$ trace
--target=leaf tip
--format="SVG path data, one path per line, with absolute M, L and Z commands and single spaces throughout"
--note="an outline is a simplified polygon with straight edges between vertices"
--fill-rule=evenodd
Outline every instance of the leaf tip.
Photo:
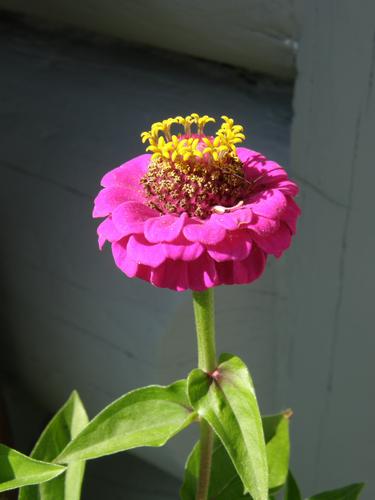
M 288 420 L 290 420 L 294 415 L 294 413 L 292 409 L 290 408 L 287 409 L 282 412 L 282 415 Z

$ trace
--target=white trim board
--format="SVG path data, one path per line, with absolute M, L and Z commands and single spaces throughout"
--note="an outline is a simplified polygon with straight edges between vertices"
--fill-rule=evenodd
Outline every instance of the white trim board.
M 230 2 L 223 0 L 200 1 L 170 0 L 128 0 L 120 2 L 115 0 L 46 0 L 0 0 L 0 8 L 38 16 L 43 20 L 55 21 L 133 42 L 153 46 L 221 62 L 244 68 L 252 72 L 266 74 L 288 80 L 293 79 L 295 74 L 295 57 L 297 45 L 300 5 L 302 0 L 234 0 Z

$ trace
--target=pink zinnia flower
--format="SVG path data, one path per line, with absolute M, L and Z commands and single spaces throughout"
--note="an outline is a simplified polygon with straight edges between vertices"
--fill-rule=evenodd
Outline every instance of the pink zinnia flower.
M 93 217 L 106 217 L 98 228 L 99 248 L 107 241 L 111 243 L 115 264 L 129 277 L 138 277 L 156 286 L 181 291 L 189 289 L 199 291 L 222 284 L 243 284 L 252 282 L 262 274 L 268 254 L 278 257 L 289 247 L 300 211 L 293 199 L 299 191 L 297 186 L 280 166 L 259 153 L 236 145 L 244 139 L 243 128 L 224 116 L 223 123 L 215 136 L 206 135 L 203 130 L 207 122 L 215 120 L 207 116 L 193 114 L 184 118 L 178 117 L 153 124 L 151 130 L 142 134 L 143 142 L 149 141 L 148 151 L 153 153 L 138 156 L 109 172 L 102 179 L 102 189 L 95 200 Z M 179 134 L 173 134 L 171 128 L 178 126 L 184 127 Z

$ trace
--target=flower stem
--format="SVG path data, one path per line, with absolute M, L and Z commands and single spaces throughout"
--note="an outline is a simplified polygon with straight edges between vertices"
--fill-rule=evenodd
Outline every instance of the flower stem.
M 212 288 L 202 292 L 193 292 L 193 299 L 195 318 L 198 347 L 198 367 L 207 372 L 212 372 L 216 367 L 215 323 L 214 320 L 214 294 Z M 211 471 L 213 440 L 213 432 L 210 426 L 205 420 L 201 419 L 200 424 L 200 468 L 197 489 L 196 500 L 207 500 L 208 494 Z
M 200 420 L 200 465 L 198 483 L 197 482 L 196 500 L 208 500 L 208 494 L 210 481 L 212 460 L 213 441 L 214 437 L 213 432 L 209 425 L 205 420 Z
M 193 299 L 195 318 L 198 347 L 198 367 L 207 372 L 213 371 L 216 367 L 215 327 L 214 316 L 214 296 L 212 288 L 201 292 L 193 292 Z

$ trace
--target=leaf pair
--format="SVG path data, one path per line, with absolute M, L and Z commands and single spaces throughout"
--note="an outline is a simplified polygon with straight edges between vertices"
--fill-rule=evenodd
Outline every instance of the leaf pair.
M 85 460 L 111 454 L 141 446 L 161 446 L 199 417 L 205 419 L 215 432 L 212 473 L 208 497 L 218 500 L 237 500 L 251 497 L 255 500 L 266 500 L 283 486 L 287 478 L 289 457 L 289 441 L 288 414 L 281 414 L 261 419 L 251 378 L 245 365 L 239 358 L 231 355 L 223 355 L 215 372 L 208 374 L 200 370 L 193 370 L 186 381 L 182 380 L 168 386 L 150 386 L 130 392 L 109 405 L 89 423 L 83 405 L 75 392 L 49 423 L 29 457 L 0 444 L 0 492 L 21 487 L 20 500 L 78 500 L 80 496 Z M 188 460 L 181 495 L 183 500 L 194 500 L 199 472 L 200 451 L 196 444 Z M 358 484 L 314 496 L 307 500 L 356 500 L 362 487 Z M 286 487 L 284 500 L 302 500 L 298 487 L 290 473 Z
M 77 393 L 73 392 L 69 399 L 52 419 L 43 432 L 31 453 L 30 458 L 4 445 L 0 445 L 0 491 L 4 491 L 21 487 L 19 500 L 79 500 L 84 472 L 84 462 L 77 462 L 67 467 L 51 463 L 66 446 L 88 423 L 88 417 Z
M 162 446 L 172 437 L 196 420 L 198 415 L 206 420 L 220 439 L 217 444 L 223 443 L 224 458 L 229 454 L 228 467 L 232 474 L 236 469 L 237 487 L 249 491 L 255 500 L 265 500 L 268 496 L 268 473 L 267 458 L 262 423 L 251 378 L 245 365 L 239 358 L 229 355 L 223 355 L 213 377 L 200 370 L 193 370 L 187 381 L 181 380 L 167 387 L 153 386 L 135 390 L 123 396 L 106 408 L 90 422 L 76 438 L 71 441 L 55 460 L 57 463 L 70 464 L 78 460 L 86 460 L 127 450 L 141 446 Z M 273 477 L 279 475 L 281 485 L 285 481 L 289 451 L 288 436 L 278 432 L 277 439 L 282 438 L 286 451 L 284 465 L 274 464 Z M 279 421 L 277 416 L 276 421 L 269 428 L 269 451 L 274 446 L 273 433 Z
M 237 357 L 223 354 L 215 374 L 211 376 L 201 370 L 193 370 L 187 381 L 181 380 L 167 387 L 153 386 L 135 390 L 123 396 L 106 408 L 90 422 L 76 438 L 71 441 L 55 460 L 61 464 L 71 464 L 78 460 L 86 460 L 127 450 L 141 446 L 162 446 L 172 437 L 196 420 L 198 415 L 206 420 L 219 438 L 217 446 L 223 445 L 222 452 L 216 454 L 217 459 L 223 458 L 227 462 L 229 474 L 236 478 L 236 488 L 250 492 L 254 500 L 264 500 L 268 498 L 268 473 L 267 458 L 262 423 L 251 378 L 244 363 Z M 284 461 L 281 465 L 274 462 L 270 474 L 280 477 L 274 482 L 277 487 L 285 482 L 288 467 L 289 445 L 288 436 L 280 432 L 274 440 L 275 429 L 285 417 L 274 417 L 275 421 L 266 431 L 269 435 L 269 454 L 274 446 L 279 453 L 280 444 L 275 443 L 281 439 L 285 448 Z

